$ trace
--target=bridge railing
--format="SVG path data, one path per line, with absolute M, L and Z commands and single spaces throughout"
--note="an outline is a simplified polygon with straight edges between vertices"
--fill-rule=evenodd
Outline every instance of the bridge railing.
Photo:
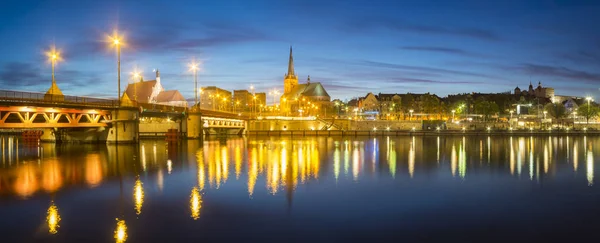
M 89 105 L 99 106 L 106 107 L 114 107 L 118 104 L 117 100 L 96 98 L 78 96 L 60 95 L 53 95 L 41 93 L 31 92 L 16 91 L 0 90 L 0 100 L 18 102 L 27 102 L 46 103 L 50 103 L 54 104 L 59 103 L 66 104 Z

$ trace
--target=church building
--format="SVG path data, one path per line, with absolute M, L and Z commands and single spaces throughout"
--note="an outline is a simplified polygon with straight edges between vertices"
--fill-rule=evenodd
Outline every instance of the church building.
M 321 114 L 324 114 L 331 105 L 331 98 L 320 82 L 311 82 L 309 75 L 305 83 L 299 85 L 298 77 L 295 73 L 293 61 L 292 49 L 290 46 L 290 50 L 288 66 L 288 71 L 284 78 L 284 91 L 280 99 L 281 112 L 286 115 L 291 115 L 293 116 L 298 115 L 309 116 Z
M 140 77 L 140 81 L 128 84 L 124 96 L 133 101 L 137 101 L 139 103 L 149 103 L 173 106 L 187 107 L 188 103 L 178 90 L 164 90 L 160 81 L 160 74 L 158 70 L 156 70 L 156 80 L 151 80 L 145 81 Z

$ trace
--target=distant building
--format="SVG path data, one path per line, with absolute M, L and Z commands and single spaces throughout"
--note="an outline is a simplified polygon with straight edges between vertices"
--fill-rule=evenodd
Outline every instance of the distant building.
M 362 111 L 379 111 L 379 101 L 377 96 L 372 93 L 369 92 L 366 96 L 360 99 L 359 100 L 359 109 Z
M 555 93 L 554 88 L 548 87 L 542 87 L 541 82 L 539 82 L 537 87 L 534 89 L 530 81 L 530 83 L 527 91 L 522 90 L 518 87 L 517 86 L 514 90 L 514 94 L 517 95 L 525 95 L 534 96 L 540 98 L 548 98 L 552 99 L 555 95 Z
M 222 110 L 224 111 L 229 110 L 232 98 L 232 93 L 224 89 L 219 88 L 215 86 L 207 86 L 202 88 L 202 93 L 200 97 L 201 105 L 201 109 L 218 110 Z
M 245 111 L 249 110 L 252 105 L 252 94 L 247 90 L 234 90 L 233 95 L 233 103 L 236 107 L 236 110 L 241 111 Z
M 144 81 L 141 77 L 140 81 L 128 84 L 125 93 L 130 100 L 135 101 L 139 103 L 149 103 L 167 105 L 184 107 L 188 107 L 188 103 L 178 90 L 169 90 L 165 91 L 161 83 L 160 78 L 160 74 L 157 69 L 155 80 Z
M 266 97 L 267 97 L 265 92 L 258 92 L 260 93 L 255 93 L 256 100 L 255 101 L 256 111 L 262 110 L 262 109 L 266 108 Z
M 292 49 L 290 46 L 290 53 L 287 73 L 284 77 L 284 92 L 280 99 L 280 103 L 281 111 L 287 114 L 292 114 L 292 115 L 301 113 L 310 115 L 315 114 L 320 114 L 330 108 L 331 104 L 331 98 L 320 82 L 311 82 L 309 75 L 305 84 L 298 84 L 298 78 L 295 74 L 293 63 Z

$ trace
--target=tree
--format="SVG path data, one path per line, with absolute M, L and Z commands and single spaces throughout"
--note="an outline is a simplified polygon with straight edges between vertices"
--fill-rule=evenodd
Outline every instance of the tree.
M 431 114 L 439 114 L 440 108 L 440 102 L 438 98 L 436 96 L 428 94 L 424 94 L 421 98 L 421 103 L 423 108 L 423 112 L 427 113 L 428 119 Z
M 589 123 L 589 119 L 596 117 L 597 117 L 600 110 L 595 106 L 592 104 L 588 105 L 587 103 L 583 103 L 577 110 L 577 114 L 586 118 L 586 123 Z
M 484 121 L 486 121 L 494 114 L 498 113 L 499 109 L 498 105 L 494 102 L 490 102 L 486 100 L 482 99 L 476 99 L 474 108 L 476 113 L 479 114 L 483 115 L 484 119 Z
M 558 103 L 549 103 L 544 107 L 545 111 L 547 111 L 550 116 L 558 120 L 559 119 L 565 118 L 567 115 L 565 107 L 562 104 Z
M 405 117 L 406 117 L 406 113 L 409 113 L 410 109 L 414 109 L 414 97 L 410 94 L 406 94 L 402 99 L 401 106 Z

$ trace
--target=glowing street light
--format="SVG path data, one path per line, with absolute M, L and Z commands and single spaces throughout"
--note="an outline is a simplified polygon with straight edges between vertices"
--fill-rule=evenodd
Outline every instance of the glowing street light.
M 118 71 L 117 69 L 118 83 L 118 103 L 119 107 L 121 103 L 121 98 L 120 73 L 120 63 L 121 46 L 123 45 L 123 41 L 121 36 L 116 32 L 113 34 L 114 35 L 109 37 L 111 41 L 111 43 L 115 46 L 116 50 L 117 58 L 117 65 Z
M 54 85 L 56 84 L 55 75 L 55 66 L 57 62 L 61 60 L 60 52 L 55 49 L 55 47 L 52 47 L 46 54 L 51 63 L 52 71 L 52 85 Z
M 587 105 L 587 109 L 588 109 L 586 116 L 586 123 L 590 124 L 589 123 L 589 119 L 590 109 L 590 102 L 592 101 L 592 97 L 588 97 L 590 96 L 586 97 L 588 107 Z
M 199 64 L 195 62 L 197 61 L 191 61 L 193 62 L 189 64 L 189 69 L 193 72 L 194 78 L 194 89 L 195 99 L 194 106 L 191 107 L 193 107 L 197 105 L 199 106 L 198 103 L 199 102 L 198 97 L 199 94 L 198 89 L 197 76 L 197 72 L 199 68 L 198 66 Z

